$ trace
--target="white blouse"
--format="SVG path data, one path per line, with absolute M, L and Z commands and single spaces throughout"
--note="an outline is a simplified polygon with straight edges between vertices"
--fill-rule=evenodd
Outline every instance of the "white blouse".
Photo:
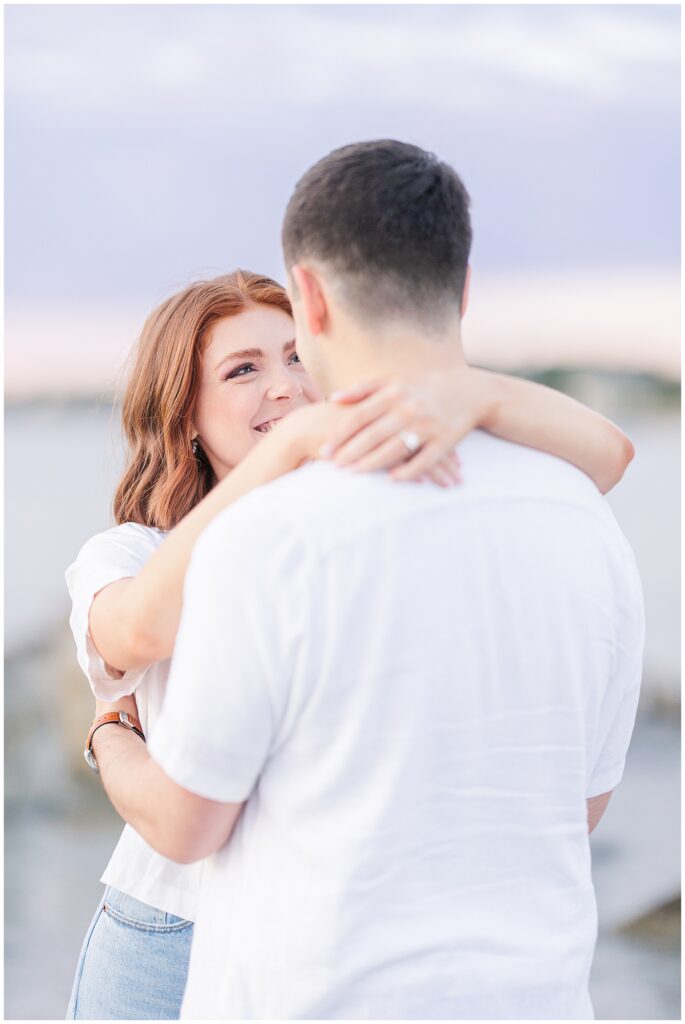
M 96 535 L 85 544 L 65 574 L 72 605 L 70 624 L 76 644 L 78 661 L 96 697 L 107 702 L 135 692 L 139 715 L 145 736 L 149 739 L 159 718 L 167 683 L 170 659 L 127 671 L 121 678 L 114 677 L 97 651 L 90 635 L 88 623 L 89 612 L 95 595 L 107 585 L 120 579 L 135 576 L 166 537 L 166 532 L 134 523 L 126 523 Z M 181 866 L 154 851 L 131 826 L 126 825 L 100 881 L 147 904 L 190 921 L 194 921 L 203 862 Z

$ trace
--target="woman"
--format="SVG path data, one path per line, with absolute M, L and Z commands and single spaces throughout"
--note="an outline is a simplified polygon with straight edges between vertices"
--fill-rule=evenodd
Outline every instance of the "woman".
M 210 520 L 246 492 L 323 454 L 358 469 L 389 469 L 399 480 L 427 477 L 444 486 L 459 479 L 454 444 L 475 426 L 564 457 L 590 474 L 604 491 L 619 479 L 632 455 L 630 443 L 612 424 L 569 399 L 540 386 L 468 368 L 452 379 L 427 375 L 411 390 L 392 382 L 367 386 L 324 403 L 297 359 L 290 306 L 284 289 L 265 277 L 242 271 L 189 287 L 162 304 L 148 319 L 139 342 L 121 413 L 130 450 L 129 463 L 113 500 L 117 526 L 89 540 L 66 575 L 73 604 L 71 620 L 80 662 L 97 699 L 96 714 L 124 709 L 139 718 L 142 732 L 148 736 L 160 711 L 181 608 L 183 580 L 194 542 Z M 82 1019 L 177 1019 L 185 982 L 195 905 L 202 864 L 180 866 L 158 855 L 127 825 L 102 878 L 107 888 L 83 944 L 67 1017 Z M 114 806 L 125 813 L 127 795 L 105 781 Z

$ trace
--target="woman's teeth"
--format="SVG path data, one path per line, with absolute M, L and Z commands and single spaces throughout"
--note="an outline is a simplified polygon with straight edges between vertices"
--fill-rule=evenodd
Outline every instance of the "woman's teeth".
M 271 428 L 273 424 L 277 420 L 272 420 L 259 426 L 254 429 L 260 432 L 268 432 Z

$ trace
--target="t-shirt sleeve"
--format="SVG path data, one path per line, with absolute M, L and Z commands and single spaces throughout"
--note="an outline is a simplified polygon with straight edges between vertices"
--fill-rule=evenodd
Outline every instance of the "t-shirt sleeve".
M 279 736 L 305 620 L 302 544 L 288 528 L 277 528 L 273 508 L 267 517 L 247 497 L 221 514 L 202 535 L 194 550 L 185 581 L 183 609 L 162 713 L 150 741 L 150 753 L 170 778 L 193 793 L 222 802 L 242 802 L 248 798 Z
M 161 532 L 137 524 L 124 524 L 93 537 L 83 546 L 74 562 L 66 571 L 65 577 L 72 604 L 72 609 L 69 621 L 76 645 L 78 662 L 90 684 L 93 694 L 101 700 L 113 701 L 122 696 L 134 693 L 148 667 L 140 667 L 127 671 L 121 676 L 111 671 L 96 649 L 89 630 L 89 614 L 95 595 L 106 586 L 120 579 L 136 576 L 165 536 Z
M 589 772 L 586 795 L 590 798 L 612 790 L 621 780 L 636 717 L 642 677 L 645 628 L 643 597 L 639 575 L 633 554 L 626 541 L 622 568 L 617 581 L 618 607 L 615 648 L 614 669 L 601 707 L 593 754 L 589 761 Z

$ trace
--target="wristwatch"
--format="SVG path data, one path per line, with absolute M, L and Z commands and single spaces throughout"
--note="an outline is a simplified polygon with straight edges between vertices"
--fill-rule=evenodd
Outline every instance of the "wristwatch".
M 145 742 L 145 738 L 140 721 L 132 715 L 124 711 L 110 712 L 100 716 L 93 721 L 89 730 L 84 751 L 84 757 L 90 768 L 99 774 L 99 769 L 92 750 L 92 740 L 95 733 L 99 728 L 107 724 L 116 724 L 133 731 Z

